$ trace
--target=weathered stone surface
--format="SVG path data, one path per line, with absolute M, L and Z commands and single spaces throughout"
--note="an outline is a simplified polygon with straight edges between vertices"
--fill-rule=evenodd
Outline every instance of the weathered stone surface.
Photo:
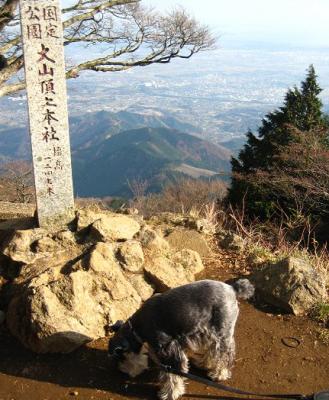
M 76 244 L 76 241 L 74 233 L 68 230 L 64 230 L 62 231 L 56 232 L 53 236 L 53 240 L 60 243 L 62 247 L 69 247 Z
M 51 268 L 33 279 L 12 300 L 8 309 L 7 320 L 10 331 L 27 347 L 36 352 L 69 352 L 86 342 L 106 335 L 106 326 L 120 319 L 126 320 L 141 305 L 141 299 L 133 287 L 124 276 L 118 264 L 114 262 L 111 246 L 100 242 L 83 261 L 78 263 L 70 269 Z
M 211 255 L 211 251 L 203 235 L 193 230 L 179 230 L 175 230 L 166 237 L 166 239 L 172 247 L 178 250 L 187 249 L 193 250 L 197 252 L 201 257 L 208 257 Z
M 298 315 L 306 313 L 314 304 L 325 300 L 326 296 L 325 286 L 323 280 L 313 267 L 303 260 L 291 257 L 289 257 L 275 264 L 269 264 L 257 271 L 251 276 L 251 280 L 255 285 L 261 296 L 262 300 L 293 314 Z
M 36 253 L 49 253 L 54 252 L 60 249 L 60 247 L 59 243 L 54 240 L 50 237 L 42 237 L 42 238 L 35 241 L 33 245 L 35 254 Z
M 131 272 L 138 273 L 142 272 L 143 268 L 144 260 L 144 256 L 142 248 L 139 242 L 135 241 L 126 241 L 125 243 L 121 244 L 118 250 L 118 254 L 119 258 L 123 262 L 121 264 L 124 269 Z
M 144 276 L 141 274 L 129 274 L 128 276 L 126 275 L 127 279 L 135 289 L 140 297 L 144 301 L 151 297 L 152 296 L 154 292 L 154 288 L 149 284 L 145 281 Z
M 96 243 L 96 245 L 89 255 L 87 255 L 83 261 L 88 267 L 97 272 L 104 272 L 118 269 L 118 263 L 115 257 L 115 248 L 114 244 L 108 243 L 101 243 Z
M 32 250 L 32 243 L 39 239 L 44 238 L 48 235 L 46 231 L 40 228 L 25 230 L 21 230 L 15 231 L 11 237 L 7 239 L 1 249 L 3 254 L 9 257 L 12 261 L 20 262 L 26 264 L 32 263 L 40 256 Z
M 143 247 L 153 252 L 165 254 L 169 252 L 170 248 L 170 246 L 168 242 L 154 230 L 147 226 L 140 231 L 139 236 L 139 240 L 140 240 Z
M 178 214 L 167 212 L 162 213 L 150 218 L 150 222 L 156 225 L 165 224 L 171 226 L 179 226 L 198 231 L 198 232 L 206 234 L 214 234 L 216 229 L 214 225 L 210 223 L 207 219 L 203 218 L 199 218 L 191 215 Z
M 243 250 L 245 245 L 244 242 L 243 238 L 236 234 L 232 232 L 225 232 L 222 237 L 222 238 L 219 242 L 221 247 L 224 249 L 228 250 L 237 251 L 239 252 Z
M 92 237 L 99 241 L 108 241 L 129 240 L 133 238 L 136 233 L 140 230 L 140 224 L 131 217 L 124 215 L 115 214 L 111 215 L 105 215 L 91 224 L 90 233 Z
M 79 209 L 76 214 L 77 224 L 77 230 L 80 231 L 88 227 L 94 222 L 101 218 L 102 216 L 107 215 L 107 212 L 98 212 L 88 209 Z
M 204 268 L 200 257 L 197 253 L 191 250 L 185 250 L 175 254 L 174 256 L 170 258 L 163 256 L 157 256 L 146 262 L 144 266 L 145 271 L 150 280 L 155 286 L 157 290 L 162 292 L 171 288 L 194 281 L 195 273 L 202 271 Z
M 184 284 L 191 282 L 188 278 L 182 265 L 174 263 L 174 262 L 166 257 L 162 256 L 158 256 L 155 258 L 151 260 L 153 261 L 145 263 L 144 269 L 148 276 L 150 280 L 155 286 L 158 291 L 163 292 L 171 288 Z
M 173 259 L 173 261 L 183 266 L 185 272 L 189 278 L 190 280 L 194 280 L 194 276 L 198 273 L 202 271 L 203 271 L 204 267 L 200 256 L 197 252 L 189 249 L 184 249 L 174 254 Z

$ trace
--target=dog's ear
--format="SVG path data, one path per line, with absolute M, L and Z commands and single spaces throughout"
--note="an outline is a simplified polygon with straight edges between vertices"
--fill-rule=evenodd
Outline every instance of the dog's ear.
M 110 332 L 114 332 L 114 333 L 118 331 L 121 328 L 124 323 L 124 321 L 120 320 L 119 320 L 115 322 L 115 324 L 109 326 L 109 330 Z

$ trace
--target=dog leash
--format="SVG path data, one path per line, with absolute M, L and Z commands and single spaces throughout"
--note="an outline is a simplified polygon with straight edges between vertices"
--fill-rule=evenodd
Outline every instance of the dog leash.
M 276 399 L 284 399 L 307 400 L 329 400 L 329 390 L 319 392 L 308 395 L 298 394 L 261 394 L 253 392 L 245 391 L 236 388 L 230 387 L 196 375 L 189 373 L 184 372 L 167 365 L 162 364 L 158 364 L 159 368 L 165 372 L 174 374 L 215 388 L 228 392 L 243 395 L 261 397 L 271 398 Z M 237 396 L 236 399 L 240 399 Z
M 329 390 L 322 391 L 314 393 L 309 395 L 297 394 L 261 394 L 253 392 L 246 391 L 236 388 L 224 385 L 206 378 L 201 377 L 190 373 L 179 370 L 169 365 L 162 364 L 158 359 L 152 348 L 150 346 L 149 351 L 150 349 L 149 355 L 153 362 L 157 365 L 159 369 L 167 373 L 171 373 L 203 384 L 209 386 L 228 392 L 241 395 L 248 396 L 264 397 L 272 399 L 282 399 L 305 400 L 329 400 Z M 128 320 L 128 324 L 131 331 L 137 341 L 141 344 L 143 344 L 143 340 L 141 338 L 134 329 L 130 320 Z M 236 396 L 235 399 L 240 400 Z M 245 398 L 241 398 L 241 400 L 245 400 Z

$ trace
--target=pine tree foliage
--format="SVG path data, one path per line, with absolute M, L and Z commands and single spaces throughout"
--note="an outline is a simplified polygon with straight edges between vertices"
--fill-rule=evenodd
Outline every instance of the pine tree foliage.
M 302 135 L 315 130 L 321 130 L 329 125 L 322 111 L 322 103 L 319 96 L 322 90 L 318 84 L 314 67 L 311 64 L 308 69 L 306 78 L 301 84 L 300 88 L 295 87 L 288 90 L 284 98 L 283 105 L 278 109 L 270 113 L 265 116 L 259 129 L 257 136 L 250 131 L 247 134 L 247 142 L 243 149 L 239 153 L 238 158 L 232 158 L 232 181 L 228 196 L 228 200 L 233 204 L 240 204 L 244 200 L 248 201 L 247 208 L 253 214 L 259 216 L 267 216 L 270 211 L 271 194 L 266 191 L 262 192 L 261 187 L 253 187 L 251 177 L 258 171 L 267 171 L 272 168 L 279 152 L 282 152 L 282 146 L 288 146 L 290 142 L 296 139 L 292 132 L 292 127 L 297 129 Z

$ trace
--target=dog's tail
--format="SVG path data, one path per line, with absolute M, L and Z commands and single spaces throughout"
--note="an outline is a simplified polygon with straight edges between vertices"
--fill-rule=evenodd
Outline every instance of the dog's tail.
M 231 284 L 234 289 L 237 297 L 245 300 L 250 298 L 254 295 L 255 289 L 248 279 L 240 279 Z

